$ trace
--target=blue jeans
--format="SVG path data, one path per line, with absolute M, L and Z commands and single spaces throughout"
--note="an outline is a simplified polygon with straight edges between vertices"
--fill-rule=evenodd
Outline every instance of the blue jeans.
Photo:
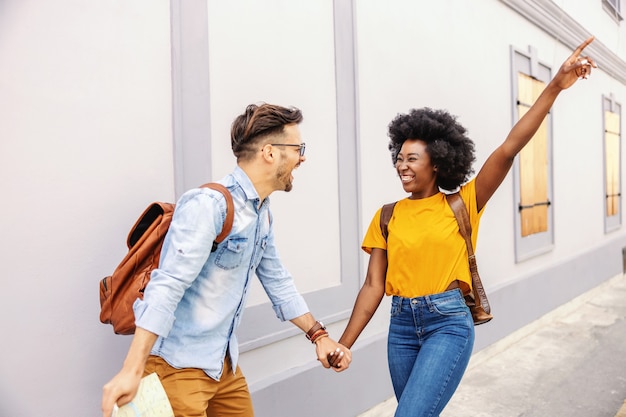
M 388 363 L 395 395 L 398 401 L 395 417 L 438 417 L 452 396 L 459 384 L 468 364 L 474 344 L 474 327 L 471 315 L 460 290 L 456 289 L 437 294 L 414 298 L 393 297 L 388 342 Z

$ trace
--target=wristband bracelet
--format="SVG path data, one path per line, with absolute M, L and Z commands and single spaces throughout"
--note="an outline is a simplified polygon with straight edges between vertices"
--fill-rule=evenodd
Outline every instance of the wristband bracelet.
M 321 335 L 324 334 L 328 335 L 328 333 L 327 331 L 323 329 L 319 329 L 312 335 L 311 336 L 309 339 L 313 344 L 317 338 Z
M 306 336 L 308 340 L 312 340 L 311 339 L 316 332 L 320 330 L 325 330 L 326 328 L 322 322 L 318 321 L 316 321 L 316 322 L 311 329 L 310 328 L 306 335 Z
M 328 332 L 324 331 L 323 331 L 315 334 L 314 337 L 311 338 L 311 342 L 315 345 L 316 341 L 324 337 L 329 337 Z

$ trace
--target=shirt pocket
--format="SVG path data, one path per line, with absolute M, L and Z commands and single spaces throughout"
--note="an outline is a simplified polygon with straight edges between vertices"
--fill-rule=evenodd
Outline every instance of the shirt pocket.
M 217 255 L 215 263 L 220 268 L 227 270 L 238 268 L 242 263 L 245 250 L 248 244 L 247 238 L 237 237 L 233 237 L 228 239 L 225 245 L 222 245 Z

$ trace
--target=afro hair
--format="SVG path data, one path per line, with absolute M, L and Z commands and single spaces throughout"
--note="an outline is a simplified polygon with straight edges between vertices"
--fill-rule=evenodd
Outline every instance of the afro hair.
M 474 172 L 472 166 L 475 159 L 475 151 L 474 142 L 466 136 L 466 129 L 456 121 L 456 117 L 443 110 L 434 110 L 430 108 L 411 109 L 408 114 L 399 114 L 389 123 L 388 136 L 390 137 L 389 148 L 394 166 L 403 143 L 408 139 L 418 139 L 426 142 L 426 150 L 430 157 L 432 165 L 437 167 L 437 186 L 445 190 L 453 190 L 465 183 Z

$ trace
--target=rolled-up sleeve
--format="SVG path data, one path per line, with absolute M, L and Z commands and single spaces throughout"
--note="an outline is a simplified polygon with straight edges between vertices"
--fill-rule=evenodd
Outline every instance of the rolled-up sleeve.
M 309 312 L 306 302 L 302 296 L 298 294 L 297 296 L 292 299 L 277 305 L 273 305 L 273 308 L 278 318 L 282 321 L 292 320 L 293 319 Z
M 173 326 L 175 319 L 174 315 L 171 313 L 157 310 L 149 305 L 143 300 L 137 299 L 134 304 L 135 322 L 137 326 L 163 337 L 167 336 Z

